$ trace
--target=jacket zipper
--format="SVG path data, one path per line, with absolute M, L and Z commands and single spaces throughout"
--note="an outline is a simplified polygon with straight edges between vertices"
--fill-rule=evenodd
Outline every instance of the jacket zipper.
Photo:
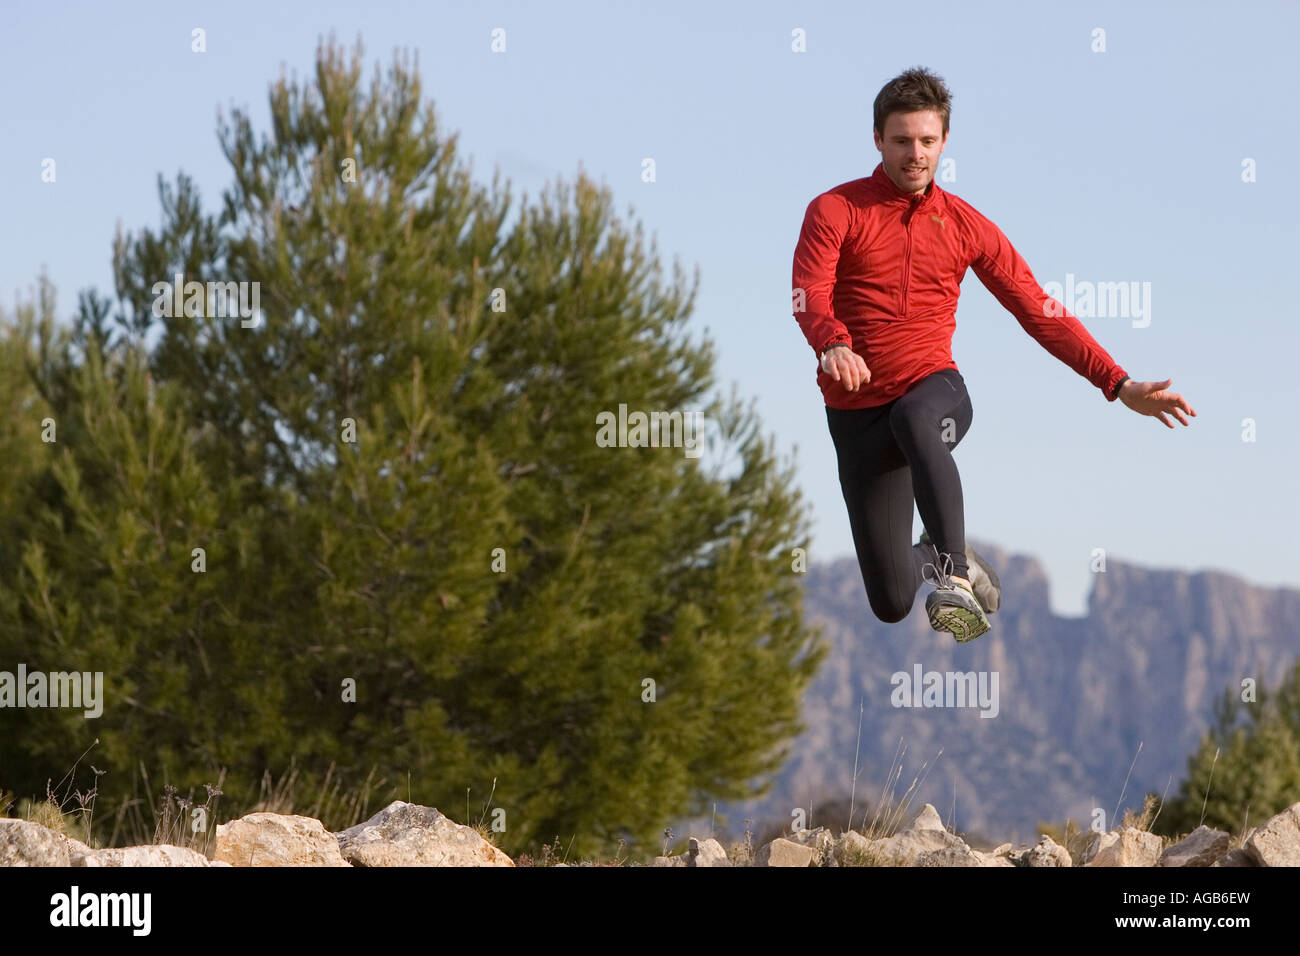
M 912 232 L 911 225 L 916 213 L 929 197 L 929 192 L 917 199 L 910 202 L 908 211 L 905 215 L 905 229 L 906 235 L 904 269 L 902 288 L 902 309 L 900 318 L 906 319 L 908 315 L 908 307 L 907 298 L 910 276 L 910 262 L 912 243 Z
M 905 227 L 906 235 L 904 269 L 904 273 L 902 285 L 902 302 L 900 319 L 906 319 L 908 315 L 907 295 L 910 276 L 910 261 L 912 242 L 912 234 L 911 225 L 915 212 L 920 203 L 912 203 L 906 217 Z

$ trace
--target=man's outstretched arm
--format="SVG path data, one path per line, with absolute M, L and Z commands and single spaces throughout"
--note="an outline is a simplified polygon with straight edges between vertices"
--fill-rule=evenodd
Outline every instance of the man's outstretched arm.
M 1028 265 L 995 224 L 975 213 L 975 253 L 971 266 L 982 283 L 1019 322 L 1021 326 L 1047 350 L 1102 391 L 1109 402 L 1118 399 L 1117 388 L 1127 376 L 1126 372 L 1096 341 L 1082 324 L 1059 302 L 1046 294 L 1033 275 Z
M 1108 401 L 1118 400 L 1139 414 L 1155 417 L 1169 428 L 1175 427 L 1165 415 L 1172 414 L 1184 425 L 1190 424 L 1184 414 L 1197 415 L 1183 397 L 1168 390 L 1171 379 L 1160 382 L 1139 382 L 1131 378 L 1093 338 L 1084 326 L 1058 301 L 1047 295 L 1035 279 L 1027 264 L 997 226 L 971 209 L 975 217 L 977 250 L 971 265 L 981 281 L 1006 309 L 1015 316 L 1023 328 L 1051 353 L 1102 390 Z

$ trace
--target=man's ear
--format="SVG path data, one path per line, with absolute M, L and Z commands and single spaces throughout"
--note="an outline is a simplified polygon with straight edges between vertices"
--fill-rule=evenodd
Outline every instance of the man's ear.
M 875 146 L 877 150 L 883 153 L 883 141 L 879 130 L 873 129 L 873 134 Z

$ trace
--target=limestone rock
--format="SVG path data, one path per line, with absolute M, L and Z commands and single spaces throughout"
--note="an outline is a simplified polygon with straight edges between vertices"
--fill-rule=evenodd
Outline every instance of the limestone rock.
M 912 865 L 920 867 L 979 867 L 984 865 L 983 860 L 967 847 L 963 846 L 931 851 L 919 855 Z
M 926 804 L 907 829 L 888 837 L 872 840 L 855 831 L 846 831 L 834 846 L 832 856 L 842 865 L 908 866 L 914 865 L 937 866 L 986 866 L 983 857 L 974 853 L 960 837 L 946 830 L 938 813 L 932 805 Z
M 1260 866 L 1300 866 L 1300 803 L 1295 803 L 1256 828 L 1245 842 L 1245 849 Z
M 908 866 L 914 865 L 917 859 L 927 853 L 951 849 L 964 850 L 968 849 L 964 841 L 959 837 L 943 829 L 917 828 L 910 828 L 892 836 L 871 841 L 870 851 L 888 865 Z
M 945 831 L 946 829 L 939 814 L 933 805 L 926 803 L 908 829 L 915 830 L 934 830 Z
M 731 864 L 722 845 L 715 839 L 711 838 L 701 841 L 693 837 L 689 841 L 686 865 L 694 867 L 700 866 L 709 867 L 729 867 Z
M 192 849 L 171 845 L 142 845 L 123 848 L 110 848 L 91 851 L 74 858 L 72 865 L 88 867 L 207 867 L 211 863 L 204 855 Z
M 971 848 L 971 852 L 978 861 L 980 866 L 987 867 L 1013 867 L 1017 865 L 1011 858 L 1013 851 L 1013 844 L 1004 842 L 990 851 L 982 851 Z M 1024 852 L 1023 848 L 1020 853 Z
M 217 827 L 215 860 L 224 861 L 234 866 L 349 866 L 340 853 L 338 840 L 318 820 L 309 817 L 257 811 Z
M 1158 865 L 1164 867 L 1207 867 L 1212 865 L 1229 851 L 1230 834 L 1201 825 L 1181 841 L 1165 849 L 1158 860 Z
M 0 818 L 0 866 L 70 866 L 72 856 L 90 852 L 90 848 L 76 840 L 31 821 L 5 818 Z
M 832 866 L 838 866 L 835 853 L 836 843 L 829 829 L 825 827 L 820 827 L 813 830 L 797 830 L 785 839 L 810 847 L 814 850 L 813 865 L 819 867 Z
M 509 856 L 483 838 L 474 828 L 456 823 L 434 808 L 396 801 L 365 822 L 337 834 L 337 848 L 343 858 L 358 866 L 515 866 Z
M 1020 857 L 1020 865 L 1030 867 L 1072 867 L 1072 861 L 1068 852 L 1065 848 L 1057 844 L 1047 835 L 1043 834 L 1035 846 L 1025 851 Z
M 757 854 L 755 865 L 764 866 L 805 867 L 812 866 L 816 853 L 815 848 L 782 838 L 777 838 L 762 847 Z
M 1096 851 L 1085 865 L 1094 867 L 1133 866 L 1147 867 L 1156 865 L 1162 849 L 1160 836 L 1131 827 L 1126 827 L 1100 835 Z
M 1083 844 L 1082 850 L 1078 855 L 1078 861 L 1080 865 L 1088 865 L 1103 848 L 1112 844 L 1118 839 L 1118 835 L 1113 831 L 1101 832 L 1094 830 L 1089 830 L 1086 835 L 1081 834 L 1078 838 Z
M 1015 867 L 1016 865 L 1005 852 L 1001 852 L 1002 846 L 991 852 L 984 852 L 976 850 L 971 851 L 981 867 Z M 1005 844 L 1004 847 L 1010 848 L 1010 844 Z

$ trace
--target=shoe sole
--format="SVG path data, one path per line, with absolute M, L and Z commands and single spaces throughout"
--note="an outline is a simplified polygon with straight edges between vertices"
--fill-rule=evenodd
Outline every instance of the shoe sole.
M 986 618 L 967 608 L 958 605 L 934 603 L 928 607 L 928 615 L 932 628 L 938 631 L 951 633 L 958 643 L 970 642 L 988 632 L 992 628 Z

